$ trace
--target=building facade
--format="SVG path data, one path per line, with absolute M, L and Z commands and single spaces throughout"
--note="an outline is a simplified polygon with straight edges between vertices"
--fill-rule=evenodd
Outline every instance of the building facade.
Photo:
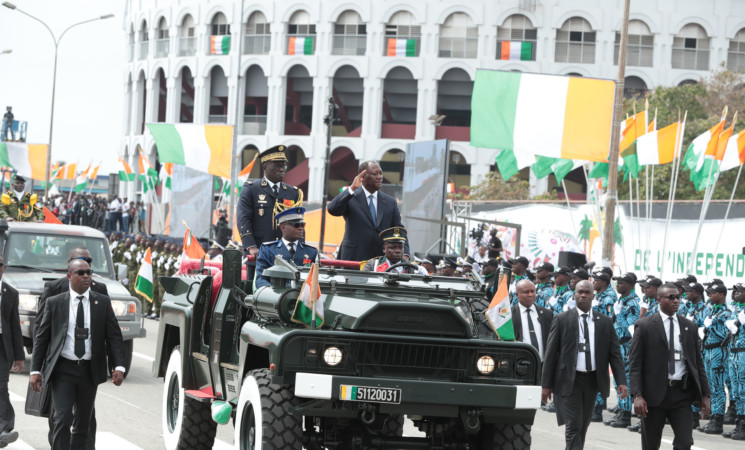
M 238 170 L 250 161 L 256 152 L 277 144 L 289 145 L 291 162 L 286 181 L 304 188 L 308 202 L 321 202 L 323 190 L 329 98 L 337 105 L 332 131 L 328 195 L 332 196 L 355 177 L 358 162 L 370 159 L 381 160 L 387 189 L 395 194 L 400 187 L 407 143 L 437 139 L 451 139 L 450 175 L 457 189 L 479 183 L 493 169 L 497 150 L 476 148 L 469 146 L 471 93 L 476 69 L 490 69 L 615 79 L 617 72 L 617 59 L 624 0 L 560 0 L 440 1 L 359 1 L 127 0 L 123 27 L 128 39 L 124 79 L 124 130 L 120 151 L 133 167 L 140 149 L 157 165 L 156 148 L 144 124 L 155 122 L 224 123 L 236 125 Z M 626 75 L 626 95 L 638 95 L 655 87 L 694 83 L 723 64 L 733 70 L 745 70 L 745 2 L 736 0 L 649 0 L 632 2 Z M 537 192 L 547 189 L 547 179 L 531 181 Z M 130 198 L 135 198 L 135 186 L 122 185 Z M 258 166 L 251 177 L 259 177 Z

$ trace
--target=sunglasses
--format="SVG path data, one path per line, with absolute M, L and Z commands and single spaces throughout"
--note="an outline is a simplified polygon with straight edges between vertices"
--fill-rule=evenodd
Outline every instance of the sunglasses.
M 681 295 L 673 294 L 669 294 L 671 295 L 664 296 L 660 296 L 661 300 L 662 298 L 670 300 L 681 299 L 682 297 Z
M 92 275 L 92 270 L 88 269 L 84 270 L 81 269 L 81 270 L 72 271 L 71 273 L 77 274 L 78 276 L 91 275 Z
M 70 258 L 70 261 L 75 260 L 82 260 L 88 263 L 89 265 L 92 264 L 92 258 L 88 257 L 73 257 L 75 258 Z
M 7 265 L 4 263 L 0 263 L 0 268 L 4 267 Z
M 306 224 L 307 223 L 302 222 L 300 223 L 291 223 L 287 224 L 297 229 L 298 228 L 305 228 Z

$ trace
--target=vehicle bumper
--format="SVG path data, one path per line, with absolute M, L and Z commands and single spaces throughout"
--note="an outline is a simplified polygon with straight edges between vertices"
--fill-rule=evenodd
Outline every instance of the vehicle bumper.
M 535 410 L 540 407 L 541 397 L 541 386 L 510 386 L 470 383 L 462 383 L 397 379 L 364 378 L 300 372 L 296 374 L 295 393 L 297 397 L 312 399 L 339 400 L 341 395 L 341 385 L 348 385 L 401 389 L 401 404 L 435 405 L 484 408 L 501 408 L 523 410 Z
M 22 336 L 26 338 L 33 339 L 35 332 L 35 321 L 36 317 L 35 312 L 33 315 L 25 314 L 21 312 L 19 314 Z
M 137 338 L 144 338 L 146 335 L 146 330 L 143 326 L 140 320 L 131 319 L 127 320 L 118 319 L 118 323 L 120 327 L 122 334 L 123 339 L 126 340 Z

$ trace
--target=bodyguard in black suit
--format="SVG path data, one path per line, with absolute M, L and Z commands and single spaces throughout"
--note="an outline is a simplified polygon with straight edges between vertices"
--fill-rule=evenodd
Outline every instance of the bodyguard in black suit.
M 543 361 L 550 328 L 554 317 L 551 310 L 541 307 L 535 304 L 536 296 L 535 284 L 528 280 L 520 280 L 516 286 L 516 294 L 518 298 L 518 303 L 512 307 L 512 314 L 513 326 L 515 334 L 515 340 L 527 343 L 533 345 L 538 351 Z
M 393 227 L 402 227 L 400 211 L 394 198 L 380 191 L 383 177 L 381 168 L 376 161 L 365 161 L 360 165 L 358 174 L 351 185 L 331 201 L 327 209 L 332 216 L 343 216 L 345 220 L 345 234 L 339 250 L 338 259 L 356 261 L 368 260 L 379 255 L 383 242 L 379 235 L 383 230 Z M 408 241 L 404 248 L 404 255 L 410 255 Z
M 0 345 L 0 447 L 4 447 L 18 439 L 18 432 L 13 431 L 15 415 L 9 396 L 8 384 L 10 371 L 19 372 L 23 369 L 25 357 L 18 308 L 19 301 L 18 292 L 12 287 L 4 282 L 0 286 L 0 331 L 2 339 L 2 345 Z M 4 273 L 6 267 L 4 257 L 0 256 L 0 279 Z
M 124 354 L 122 336 L 109 298 L 90 290 L 91 280 L 90 266 L 83 260 L 75 259 L 68 264 L 68 279 L 70 283 L 70 291 L 50 298 L 46 302 L 44 315 L 36 334 L 32 358 L 30 384 L 35 392 L 41 391 L 42 380 L 52 382 L 52 395 L 54 402 L 54 416 L 53 449 L 86 448 L 89 423 L 98 385 L 106 381 L 108 369 L 106 354 L 108 347 L 115 369 L 112 374 L 112 382 L 118 386 L 122 384 L 124 368 Z M 74 422 L 73 433 L 69 431 Z
M 664 424 L 668 419 L 674 432 L 673 448 L 678 449 L 690 449 L 693 443 L 691 403 L 701 401 L 702 416 L 706 418 L 710 411 L 710 390 L 699 348 L 698 330 L 696 324 L 677 314 L 681 297 L 676 286 L 671 283 L 665 283 L 658 290 L 659 313 L 637 320 L 631 344 L 630 361 L 630 386 L 634 401 L 634 410 L 642 419 L 642 449 L 659 449 Z
M 542 399 L 545 404 L 551 397 L 553 392 L 556 396 L 555 402 L 558 425 L 565 425 L 566 449 L 582 449 L 598 391 L 607 398 L 610 384 L 608 368 L 610 364 L 618 389 L 620 398 L 625 398 L 628 394 L 624 366 L 617 337 L 611 319 L 592 310 L 592 301 L 594 297 L 594 286 L 588 281 L 581 281 L 576 284 L 574 296 L 577 307 L 558 315 L 551 325 L 545 355 L 542 378 L 543 394 Z
M 36 318 L 37 329 L 43 318 L 44 309 L 47 299 L 65 292 L 69 292 L 70 283 L 67 277 L 62 277 L 56 280 L 46 282 L 44 286 L 44 290 L 39 299 Z M 92 265 L 92 256 L 87 248 L 81 246 L 70 249 L 68 264 L 74 260 L 84 260 L 87 264 Z M 91 416 L 88 437 L 88 444 L 86 448 L 89 450 L 95 450 L 95 441 L 97 426 L 94 407 Z M 91 280 L 90 290 L 108 297 L 108 292 L 105 284 L 96 282 Z M 52 402 L 49 402 L 51 410 L 48 417 L 49 428 L 48 439 L 50 446 L 52 446 L 54 425 L 53 408 Z

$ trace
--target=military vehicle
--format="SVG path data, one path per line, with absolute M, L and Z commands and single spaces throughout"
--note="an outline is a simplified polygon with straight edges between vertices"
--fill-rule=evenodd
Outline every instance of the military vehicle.
M 69 252 L 73 247 L 84 246 L 90 251 L 92 258 L 93 281 L 105 284 L 124 339 L 126 376 L 129 372 L 133 351 L 133 339 L 145 336 L 144 322 L 140 301 L 130 295 L 127 289 L 115 279 L 114 268 L 106 236 L 101 232 L 90 227 L 41 223 L 8 222 L 0 219 L 0 249 L 7 265 L 3 280 L 19 291 L 19 312 L 24 345 L 28 353 L 32 352 L 38 301 L 43 291 L 45 283 L 66 276 Z
M 361 449 L 365 448 L 518 449 L 531 447 L 530 429 L 540 402 L 540 358 L 532 346 L 521 343 L 499 341 L 484 320 L 484 282 L 475 274 L 468 279 L 360 271 L 322 265 L 318 276 L 324 323 L 317 329 L 293 322 L 292 313 L 310 269 L 298 268 L 278 257 L 265 274 L 272 283 L 247 295 L 248 283 L 241 282 L 241 252 L 227 249 L 223 255 L 223 271 L 205 267 L 200 274 L 187 274 L 161 279 L 165 292 L 152 375 L 164 378 L 162 425 L 166 449 L 212 449 L 217 425 L 233 419 L 236 449 Z M 403 436 L 404 417 L 408 418 L 419 431 Z

